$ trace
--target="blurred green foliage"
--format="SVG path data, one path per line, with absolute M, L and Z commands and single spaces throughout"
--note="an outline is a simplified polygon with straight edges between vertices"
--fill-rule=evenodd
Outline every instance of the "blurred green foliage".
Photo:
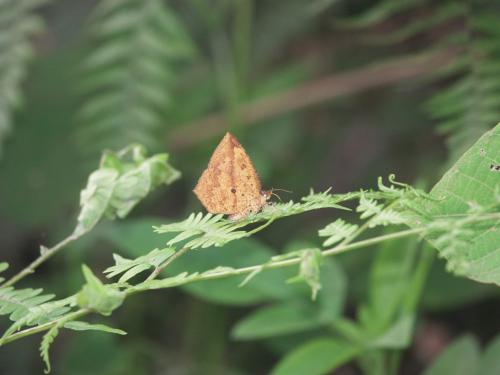
M 481 2 L 456 1 L 238 0 L 64 1 L 0 0 L 0 236 L 4 259 L 18 270 L 34 258 L 40 243 L 51 244 L 74 227 L 79 192 L 104 148 L 117 150 L 132 142 L 146 143 L 153 152 L 168 151 L 171 163 L 184 174 L 174 185 L 151 195 L 123 221 L 99 223 L 94 231 L 40 269 L 36 285 L 62 295 L 76 293 L 83 281 L 79 265 L 89 264 L 96 275 L 112 264 L 112 252 L 134 259 L 155 248 L 162 249 L 173 234 L 153 235 L 152 226 L 175 221 L 201 208 L 191 191 L 221 134 L 229 130 L 236 134 L 253 160 L 265 187 L 292 189 L 293 194 L 279 193 L 285 201 L 333 186 L 334 193 L 373 187 L 376 177 L 394 172 L 403 180 L 431 187 L 446 168 L 500 119 L 499 70 L 500 65 L 499 4 L 493 0 Z M 427 366 L 426 375 L 498 373 L 498 318 L 500 311 L 498 287 L 475 282 L 446 273 L 445 264 L 413 240 L 399 240 L 363 251 L 345 253 L 324 261 L 317 301 L 311 302 L 309 289 L 303 284 L 286 284 L 297 270 L 285 268 L 260 273 L 241 289 L 242 276 L 192 284 L 135 296 L 109 318 L 111 326 L 124 328 L 129 334 L 123 337 L 101 333 L 64 334 L 51 349 L 54 374 L 270 374 L 322 374 L 344 365 L 357 374 L 418 374 Z M 322 245 L 317 230 L 333 220 L 328 210 L 283 219 L 269 230 L 222 247 L 195 251 L 173 263 L 166 275 L 209 270 L 218 266 L 243 267 L 265 262 L 274 255 Z M 24 375 L 42 372 L 35 343 L 23 340 L 0 348 L 1 372 Z M 363 75 L 363 68 L 408 57 L 428 57 L 439 51 L 447 58 L 426 68 L 413 62 L 399 68 L 414 71 L 412 78 L 396 79 L 398 68 L 381 77 Z M 426 339 L 439 342 L 429 355 L 425 349 Z M 441 328 L 433 337 L 426 329 L 434 323 Z M 331 95 L 319 101 L 314 94 L 323 90 Z M 337 94 L 332 88 L 348 88 L 347 94 Z M 339 217 L 349 221 L 354 215 L 340 212 Z M 346 80 L 328 80 L 352 73 Z

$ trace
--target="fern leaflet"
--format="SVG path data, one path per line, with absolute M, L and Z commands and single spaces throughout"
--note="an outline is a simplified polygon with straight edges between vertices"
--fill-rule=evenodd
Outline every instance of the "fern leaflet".
M 120 148 L 131 142 L 138 142 L 153 148 L 158 146 L 158 137 L 156 133 L 163 122 L 163 112 L 169 103 L 176 76 L 175 63 L 188 61 L 193 54 L 192 45 L 182 25 L 162 0 L 126 0 L 122 1 L 104 0 L 99 3 L 90 24 L 90 32 L 94 42 L 94 48 L 83 64 L 84 76 L 82 83 L 82 91 L 88 98 L 78 116 L 82 123 L 81 138 L 86 147 L 91 146 L 93 150 L 107 148 Z
M 26 73 L 26 67 L 33 54 L 30 38 L 44 27 L 42 20 L 33 13 L 34 8 L 40 5 L 43 1 L 37 0 L 0 0 L 0 151 L 4 139 L 11 129 L 12 123 L 12 110 L 20 105 L 22 101 L 21 87 L 21 83 Z

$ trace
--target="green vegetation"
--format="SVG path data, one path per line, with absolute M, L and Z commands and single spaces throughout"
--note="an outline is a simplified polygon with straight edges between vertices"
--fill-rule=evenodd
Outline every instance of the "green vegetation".
M 366 1 L 224 1 L 100 0 L 95 4 L 0 0 L 0 218 L 3 254 L 0 269 L 0 312 L 5 326 L 0 339 L 0 360 L 6 373 L 145 374 L 156 372 L 190 374 L 227 374 L 320 375 L 348 369 L 366 375 L 426 374 L 495 374 L 500 368 L 497 314 L 500 282 L 500 122 L 500 27 L 496 2 Z M 255 164 L 264 186 L 294 190 L 239 221 L 202 211 L 191 190 L 221 135 L 228 129 L 238 135 Z M 44 368 L 33 358 L 35 334 Z M 76 28 L 61 21 L 78 13 Z

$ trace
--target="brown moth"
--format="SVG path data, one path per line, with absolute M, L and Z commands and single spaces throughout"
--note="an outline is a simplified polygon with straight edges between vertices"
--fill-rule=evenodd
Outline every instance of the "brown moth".
M 202 174 L 193 190 L 196 195 L 208 212 L 216 214 L 228 214 L 231 219 L 235 220 L 243 218 L 252 213 L 259 212 L 267 203 L 271 196 L 272 192 L 262 190 L 259 177 L 249 157 L 242 146 L 233 135 L 227 132 L 213 153 L 207 167 Z

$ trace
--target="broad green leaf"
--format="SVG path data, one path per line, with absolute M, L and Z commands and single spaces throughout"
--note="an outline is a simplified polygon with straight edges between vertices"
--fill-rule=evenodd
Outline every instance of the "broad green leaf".
M 302 300 L 276 304 L 261 308 L 246 317 L 235 326 L 232 333 L 237 339 L 255 339 L 295 333 L 316 328 L 334 321 L 339 318 L 342 312 L 345 296 L 346 281 L 342 268 L 332 259 L 325 259 L 321 271 L 320 280 L 322 287 L 318 294 L 317 302 L 312 302 L 304 295 Z
M 479 348 L 477 343 L 471 336 L 466 336 L 456 340 L 451 344 L 444 351 L 424 373 L 423 375 L 467 375 L 476 374 L 476 371 L 479 359 Z
M 343 364 L 348 362 L 354 358 L 361 350 L 349 343 L 329 338 L 320 338 L 308 342 L 300 346 L 286 355 L 271 372 L 272 375 L 318 375 L 327 374 Z
M 86 283 L 77 295 L 77 304 L 81 307 L 93 310 L 104 315 L 108 315 L 122 304 L 126 294 L 108 285 L 104 285 L 92 272 L 85 264 L 82 268 Z
M 415 315 L 405 315 L 400 318 L 381 335 L 370 342 L 370 346 L 375 347 L 395 349 L 399 349 L 407 347 L 411 342 L 411 340 L 415 322 Z
M 113 328 L 103 324 L 94 324 L 82 321 L 71 321 L 64 324 L 64 328 L 65 328 L 77 331 L 86 331 L 91 330 L 112 333 L 122 335 L 128 334 L 124 331 L 119 329 Z
M 347 278 L 341 265 L 334 258 L 324 258 L 320 276 L 321 289 L 318 294 L 317 306 L 319 310 L 319 319 L 325 323 L 330 323 L 338 319 L 341 315 L 343 311 L 346 296 L 347 282 Z
M 386 327 L 390 322 L 394 320 L 398 310 L 401 306 L 404 297 L 411 279 L 412 272 L 415 266 L 416 258 L 416 241 L 412 238 L 385 242 L 378 251 L 372 265 L 369 286 L 370 315 L 368 321 L 364 322 L 366 326 L 375 328 Z
M 237 339 L 244 340 L 260 339 L 274 336 L 290 334 L 312 329 L 321 325 L 318 315 L 317 310 L 313 304 L 302 301 L 286 302 L 260 308 L 249 315 L 237 323 L 232 332 L 232 336 Z
M 497 335 L 488 345 L 486 349 L 483 353 L 479 364 L 479 368 L 476 375 L 489 374 L 500 374 L 500 335 Z
M 424 202 L 428 212 L 431 217 L 444 219 L 457 218 L 454 226 L 445 228 L 441 234 L 432 233 L 426 237 L 448 262 L 449 267 L 458 273 L 480 282 L 500 284 L 500 242 L 499 227 L 500 221 L 498 217 L 475 223 L 468 223 L 464 221 L 462 226 L 458 226 L 460 218 L 466 219 L 480 208 L 498 215 L 500 200 L 500 173 L 492 170 L 491 165 L 496 165 L 500 163 L 500 124 L 482 136 L 455 164 L 432 189 L 431 194 L 437 200 Z

